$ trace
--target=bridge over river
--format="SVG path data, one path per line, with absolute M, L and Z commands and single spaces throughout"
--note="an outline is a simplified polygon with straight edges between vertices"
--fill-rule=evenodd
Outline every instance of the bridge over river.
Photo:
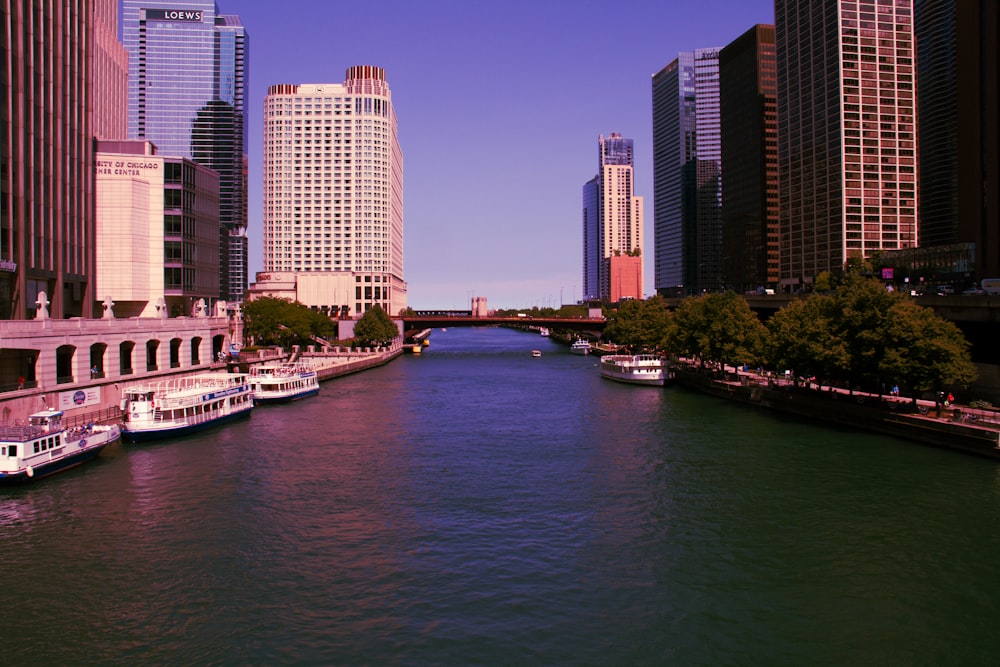
M 520 317 L 473 317 L 471 311 L 417 311 L 412 315 L 408 315 L 402 318 L 406 332 L 435 328 L 442 328 L 464 326 L 496 326 L 500 325 L 530 327 L 543 327 L 551 329 L 565 329 L 598 333 L 604 330 L 607 321 L 603 318 L 571 318 L 530 316 Z

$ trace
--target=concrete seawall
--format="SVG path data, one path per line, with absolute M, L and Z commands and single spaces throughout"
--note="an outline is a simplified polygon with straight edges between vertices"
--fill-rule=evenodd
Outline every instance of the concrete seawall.
M 757 383 L 751 376 L 715 373 L 684 365 L 674 366 L 676 385 L 754 407 L 783 413 L 840 427 L 870 431 L 922 444 L 947 448 L 1000 460 L 1000 425 L 986 421 L 978 422 L 955 421 L 967 413 L 960 409 L 950 410 L 944 418 L 937 418 L 932 409 L 926 416 L 912 410 L 913 403 L 908 399 L 891 399 L 863 394 L 849 394 L 841 390 L 808 388 L 791 384 Z
M 60 407 L 60 394 L 88 391 L 98 397 L 97 401 L 80 408 L 63 407 L 66 414 L 64 421 L 70 427 L 83 423 L 113 423 L 121 420 L 120 403 L 124 386 L 153 379 L 167 379 L 197 372 L 224 372 L 228 364 L 217 363 L 196 369 L 176 369 L 107 380 L 97 379 L 80 383 L 59 385 L 57 390 L 28 389 L 6 393 L 0 401 L 0 423 L 25 423 L 30 414 L 50 406 Z M 403 347 L 397 344 L 391 347 L 353 351 L 343 348 L 318 352 L 305 352 L 300 357 L 314 364 L 321 382 L 384 365 L 403 354 Z M 273 351 L 261 351 L 260 354 L 250 355 L 240 364 L 231 364 L 234 370 L 243 370 L 248 364 L 274 362 L 287 358 L 287 353 L 278 354 Z

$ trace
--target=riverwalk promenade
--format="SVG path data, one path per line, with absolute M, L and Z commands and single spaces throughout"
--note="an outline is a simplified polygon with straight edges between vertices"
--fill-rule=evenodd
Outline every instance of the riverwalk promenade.
M 868 393 L 795 380 L 787 377 L 762 374 L 731 367 L 705 366 L 682 360 L 671 365 L 677 385 L 750 406 L 826 423 L 839 428 L 868 430 L 922 444 L 947 448 L 1000 460 L 1000 411 L 954 404 L 946 407 L 934 401 Z

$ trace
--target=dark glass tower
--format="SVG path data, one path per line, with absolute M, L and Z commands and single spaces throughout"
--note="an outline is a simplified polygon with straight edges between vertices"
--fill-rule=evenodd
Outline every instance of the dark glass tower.
M 168 3 L 170 8 L 145 0 L 123 0 L 123 41 L 129 53 L 128 136 L 154 142 L 160 155 L 189 158 L 217 171 L 220 177 L 220 297 L 232 305 L 241 303 L 247 283 L 246 238 L 247 216 L 246 189 L 247 113 L 245 102 L 248 58 L 248 36 L 238 17 L 221 15 L 213 0 L 187 0 Z
M 779 277 L 778 178 L 777 147 L 775 31 L 773 25 L 756 25 L 724 48 L 720 54 L 720 94 L 723 179 L 722 184 L 723 268 L 726 286 L 738 291 L 777 286 Z
M 920 141 L 920 243 L 921 247 L 963 243 L 975 243 L 976 278 L 1000 276 L 1000 224 L 998 218 L 1000 195 L 1000 111 L 1000 5 L 994 0 L 914 0 L 914 27 L 917 56 L 918 117 Z

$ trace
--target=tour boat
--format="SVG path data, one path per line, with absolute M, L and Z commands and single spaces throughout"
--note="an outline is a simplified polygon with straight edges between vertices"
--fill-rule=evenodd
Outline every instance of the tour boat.
M 254 404 L 248 373 L 200 373 L 189 376 L 129 386 L 123 389 L 122 409 L 124 414 L 123 437 L 133 444 L 189 434 L 249 415 Z
M 661 386 L 665 384 L 665 371 L 663 359 L 660 355 L 642 354 L 644 355 L 608 355 L 601 357 L 600 372 L 602 377 L 612 380 L 632 384 Z
M 99 425 L 91 424 L 67 429 L 62 422 L 64 412 L 51 408 L 28 416 L 28 425 L 0 425 L 0 483 L 16 483 L 37 479 L 95 459 L 102 449 L 120 437 L 119 425 Z
M 531 351 L 532 357 L 533 357 L 537 358 L 542 356 L 542 352 L 536 349 Z
M 577 339 L 570 347 L 570 352 L 574 354 L 585 355 L 589 354 L 591 350 L 591 345 L 589 341 L 582 339 Z
M 250 383 L 255 403 L 282 402 L 288 402 L 318 394 L 319 390 L 318 374 L 307 365 L 300 362 L 294 363 L 267 364 L 250 368 Z

